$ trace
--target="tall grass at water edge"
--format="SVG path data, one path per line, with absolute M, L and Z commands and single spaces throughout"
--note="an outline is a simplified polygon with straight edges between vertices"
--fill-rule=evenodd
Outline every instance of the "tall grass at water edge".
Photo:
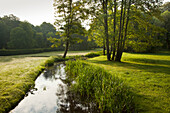
M 102 68 L 92 65 L 86 63 L 82 61 L 78 60 L 79 61 L 67 61 L 66 64 L 66 69 L 68 76 L 69 79 L 75 80 L 75 84 L 72 84 L 72 90 L 76 93 L 81 95 L 81 97 L 85 97 L 93 101 L 97 104 L 100 111 L 102 112 L 106 112 L 117 113 L 119 112 L 124 113 L 122 112 L 130 113 L 135 112 L 134 97 L 135 97 L 133 93 L 132 94 L 132 89 L 125 84 L 124 81 L 123 81 L 117 77 L 116 77 L 110 73 L 109 73 Z

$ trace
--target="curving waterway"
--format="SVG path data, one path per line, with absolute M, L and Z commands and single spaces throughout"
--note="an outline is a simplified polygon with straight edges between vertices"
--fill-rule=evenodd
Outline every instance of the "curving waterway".
M 89 110 L 90 106 L 90 104 L 86 106 L 76 102 L 73 97 L 68 94 L 69 93 L 69 89 L 68 85 L 65 81 L 67 76 L 66 77 L 65 69 L 65 65 L 63 64 L 58 64 L 48 69 L 47 69 L 36 79 L 34 88 L 30 91 L 29 91 L 25 97 L 14 109 L 9 112 L 12 113 L 87 113 L 94 112 L 93 110 Z

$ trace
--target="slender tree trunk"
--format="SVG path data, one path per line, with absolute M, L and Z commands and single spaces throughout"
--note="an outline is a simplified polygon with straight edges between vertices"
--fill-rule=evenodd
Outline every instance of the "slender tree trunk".
M 66 44 L 65 51 L 63 57 L 64 59 L 66 56 L 68 51 L 69 45 L 69 43 L 67 39 Z
M 120 48 L 121 50 L 120 45 L 121 42 L 120 41 L 122 30 L 121 32 L 122 28 L 122 20 L 123 8 L 123 4 L 124 0 L 122 0 L 121 5 L 121 12 L 120 21 L 119 34 L 118 43 L 117 48 L 117 52 L 116 56 L 115 61 L 119 61 L 120 63 Z
M 72 23 L 73 18 L 72 13 L 72 2 L 74 1 L 70 0 L 69 1 L 69 8 L 70 6 L 69 11 L 70 11 L 68 24 L 67 35 L 66 45 L 65 50 L 63 57 L 64 59 L 66 57 L 69 47 L 70 31 L 71 27 L 72 29 L 72 25 L 73 21 Z
M 108 29 L 108 25 L 107 20 L 108 22 L 107 10 L 108 0 L 103 0 L 103 8 L 105 16 L 104 14 L 104 19 L 105 27 L 104 25 L 105 29 L 106 42 L 107 56 L 107 60 L 111 61 L 110 60 L 110 56 L 109 43 Z
M 112 60 L 114 60 L 115 56 L 116 49 L 115 44 L 116 30 L 116 18 L 117 8 L 117 4 L 116 0 L 114 0 L 114 24 L 113 22 L 114 26 L 114 30 L 113 43 L 113 47 Z
M 105 39 L 103 39 L 103 55 L 105 55 L 105 49 L 106 51 L 105 43 Z
M 128 0 L 125 0 L 124 4 L 123 17 L 122 29 L 121 32 L 122 32 L 121 35 L 120 48 L 121 50 L 122 48 L 123 43 L 123 39 L 124 27 L 126 14 L 126 1 Z
M 168 49 L 170 50 L 170 44 L 169 37 L 169 33 L 167 31 L 166 36 L 167 48 Z
M 125 29 L 125 33 L 124 37 L 123 44 L 120 55 L 120 61 L 122 57 L 122 55 L 124 50 L 125 44 L 127 33 L 128 26 L 130 13 L 131 0 L 129 0 L 129 4 L 127 14 L 126 24 Z

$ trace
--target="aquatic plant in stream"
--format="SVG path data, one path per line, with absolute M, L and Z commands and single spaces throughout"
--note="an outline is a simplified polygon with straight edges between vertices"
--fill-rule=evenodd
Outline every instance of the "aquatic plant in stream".
M 76 93 L 80 94 L 82 98 L 87 98 L 90 100 L 94 101 L 98 106 L 101 112 L 112 112 L 110 113 L 117 112 L 126 112 L 130 113 L 131 112 L 135 112 L 135 108 L 133 99 L 134 97 L 132 91 L 120 78 L 116 77 L 102 68 L 92 65 L 89 64 L 79 60 L 77 61 L 67 61 L 66 64 L 66 69 L 68 77 L 68 79 L 70 79 L 75 80 L 75 84 L 72 84 L 72 90 Z

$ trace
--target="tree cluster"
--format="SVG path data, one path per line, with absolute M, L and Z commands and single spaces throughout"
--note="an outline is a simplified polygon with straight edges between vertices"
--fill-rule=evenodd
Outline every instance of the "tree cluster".
M 169 20 L 168 19 L 169 11 L 166 11 L 168 5 L 162 6 L 162 0 L 78 0 L 80 1 L 74 0 L 54 0 L 54 5 L 56 20 L 55 24 L 60 30 L 59 34 L 62 38 L 65 44 L 65 52 L 63 57 L 65 57 L 69 48 L 72 43 L 79 42 L 79 38 L 74 37 L 80 35 L 88 34 L 89 40 L 94 40 L 99 46 L 103 46 L 103 55 L 107 54 L 107 60 L 121 61 L 123 51 L 146 52 L 152 52 L 155 48 L 159 48 L 166 45 L 169 49 L 169 31 L 168 24 Z M 87 20 L 91 21 L 90 28 L 87 33 L 82 26 L 83 20 Z M 51 42 L 55 45 L 52 46 L 58 46 L 61 40 L 54 38 L 50 38 Z M 165 39 L 165 34 L 168 36 Z
M 39 26 L 35 26 L 25 21 L 23 22 L 19 20 L 19 18 L 11 14 L 11 15 L 0 18 L 0 49 L 23 49 L 42 48 L 49 48 L 53 45 L 52 44 L 48 39 L 55 37 L 60 40 L 60 44 L 57 48 L 56 50 L 64 50 L 64 46 L 65 46 L 63 38 L 59 35 L 58 35 L 60 31 L 56 31 L 56 30 L 55 26 L 49 23 L 44 22 Z M 88 41 L 88 37 L 74 34 L 72 37 L 73 38 L 79 39 L 79 43 L 76 44 L 75 41 L 71 40 L 74 44 L 70 46 L 70 50 L 86 50 L 91 49 L 96 47 L 96 45 L 94 41 Z M 74 33 L 76 29 L 76 26 L 74 26 Z
M 44 22 L 39 26 L 34 26 L 31 24 L 25 21 L 23 22 L 19 20 L 19 18 L 11 14 L 11 15 L 0 18 L 0 49 L 22 49 L 39 48 L 46 48 L 50 47 L 51 43 L 47 40 L 47 37 L 52 36 L 54 36 L 56 32 L 56 30 L 54 26 L 52 24 Z
M 89 35 L 92 39 L 95 39 L 98 44 L 98 45 L 103 46 L 103 54 L 105 54 L 105 49 L 107 52 L 107 60 L 121 61 L 121 56 L 122 58 L 123 51 L 144 52 L 150 52 L 154 51 L 155 48 L 160 48 L 165 45 L 169 46 L 169 40 L 168 36 L 169 34 L 168 27 L 165 25 L 168 24 L 168 15 L 167 17 L 169 11 L 161 12 L 162 1 L 160 0 L 144 0 L 146 1 L 140 0 L 98 0 L 90 1 L 92 0 L 89 1 L 94 3 L 90 9 L 94 10 L 93 11 L 93 15 L 92 22 L 90 26 Z M 167 37 L 165 39 L 165 37 L 166 32 L 167 33 Z

